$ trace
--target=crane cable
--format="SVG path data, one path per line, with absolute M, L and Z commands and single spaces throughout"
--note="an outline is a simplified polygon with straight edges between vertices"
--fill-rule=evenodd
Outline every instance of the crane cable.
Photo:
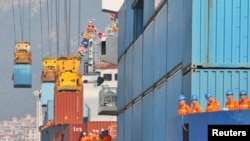
M 29 23 L 28 21 L 29 25 L 29 43 L 31 40 L 30 41 L 31 32 L 31 5 L 30 7 L 31 3 L 31 0 L 29 0 Z
M 49 7 L 48 0 L 46 1 L 47 3 L 47 23 L 48 35 L 47 40 L 48 38 L 47 42 L 48 40 L 49 52 L 49 57 L 51 57 L 51 52 L 50 39 L 50 29 L 49 22 L 50 24 L 49 15 Z
M 12 0 L 12 10 L 13 16 L 13 20 L 14 34 L 14 42 L 16 42 L 16 37 L 15 34 L 16 36 L 16 32 L 15 19 L 15 15 L 14 4 L 14 0 Z
M 24 8 L 21 8 L 21 0 L 19 0 L 19 12 L 20 16 L 19 14 L 20 18 L 20 29 L 21 33 L 20 31 L 20 38 L 22 42 L 23 40 L 23 34 L 24 22 L 24 18 L 23 20 L 24 16 Z M 23 0 L 22 3 L 23 5 Z
M 42 4 L 41 0 L 40 1 L 40 18 L 41 28 L 40 26 L 41 30 L 41 42 L 42 56 L 43 59 L 43 37 L 42 39 L 43 35 L 42 32 L 43 34 L 43 28 L 42 24 L 43 26 L 42 22 L 43 24 L 42 19 L 42 7 L 41 9 L 42 5 L 41 2 Z
M 57 41 L 56 46 L 56 56 L 58 59 L 59 55 L 58 57 L 59 51 L 59 4 L 60 6 L 59 0 L 56 0 L 56 9 L 55 7 L 56 11 L 56 36 L 57 40 L 55 41 Z
M 68 46 L 68 32 L 67 19 L 67 0 L 65 0 L 64 3 L 64 9 L 65 7 L 64 12 L 64 19 L 65 33 L 65 42 L 66 50 L 66 54 L 69 55 L 68 49 L 67 44 Z
M 81 0 L 79 0 L 78 3 L 78 14 L 79 12 L 78 19 L 78 34 L 77 38 L 78 36 L 77 40 L 78 38 L 77 42 L 79 44 L 77 44 L 79 48 L 80 46 L 80 35 L 79 37 L 80 33 L 80 26 L 81 22 L 80 24 L 81 13 L 80 8 L 81 10 Z

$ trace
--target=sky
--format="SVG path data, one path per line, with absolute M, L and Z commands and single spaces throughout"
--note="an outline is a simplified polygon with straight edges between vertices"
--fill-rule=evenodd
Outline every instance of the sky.
M 0 0 L 0 39 L 1 43 L 0 54 L 0 73 L 1 71 L 0 80 L 0 121 L 6 120 L 10 120 L 14 117 L 20 118 L 25 116 L 27 114 L 31 114 L 32 116 L 36 116 L 36 98 L 32 93 L 40 88 L 41 84 L 40 79 L 42 68 L 42 59 L 46 57 L 54 57 L 66 54 L 68 49 L 70 50 L 70 54 L 75 54 L 81 41 L 81 33 L 85 31 L 89 19 L 94 19 L 93 22 L 98 29 L 104 32 L 105 27 L 110 23 L 109 18 L 110 14 L 101 11 L 101 0 L 67 0 L 67 4 L 63 3 L 66 1 L 58 0 Z M 16 41 L 27 41 L 31 43 L 32 59 L 32 88 L 13 88 L 13 82 L 11 78 L 14 66 L 13 62 L 14 50 L 14 46 Z M 55 1 L 59 1 L 58 6 L 56 5 Z M 56 7 L 60 7 L 56 13 Z

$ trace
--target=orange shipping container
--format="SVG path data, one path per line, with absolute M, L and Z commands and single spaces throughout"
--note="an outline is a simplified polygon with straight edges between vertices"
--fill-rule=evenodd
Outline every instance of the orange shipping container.
M 54 138 L 53 136 L 54 141 L 80 141 L 81 136 L 82 138 L 82 133 L 85 132 L 86 132 L 86 124 L 70 124 L 65 128 L 66 129 L 55 134 L 54 133 Z
M 59 124 L 79 124 L 83 123 L 83 92 L 73 92 L 67 91 L 69 92 L 55 92 L 54 97 L 54 121 L 56 125 Z
M 115 121 L 91 121 L 87 122 L 87 133 L 92 133 L 94 129 L 95 130 L 98 130 L 100 134 L 101 130 L 102 129 L 107 130 L 105 129 L 109 130 L 109 132 L 112 137 L 112 139 L 116 139 L 117 135 L 117 122 Z

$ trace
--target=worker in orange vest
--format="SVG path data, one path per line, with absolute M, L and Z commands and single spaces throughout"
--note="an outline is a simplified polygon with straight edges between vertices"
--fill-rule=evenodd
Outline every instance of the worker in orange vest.
M 178 115 L 182 115 L 189 114 L 191 113 L 191 109 L 190 106 L 187 105 L 185 100 L 187 99 L 185 97 L 182 93 L 181 96 L 180 94 L 178 98 L 179 102 Z
M 241 90 L 239 94 L 240 98 L 239 105 L 239 109 L 250 109 L 250 103 L 247 96 L 247 92 L 245 90 Z
M 207 100 L 208 101 L 207 106 L 205 110 L 206 112 L 210 112 L 219 111 L 220 109 L 220 105 L 218 101 L 216 100 L 215 99 L 210 92 L 207 92 L 205 95 L 205 97 Z
M 237 101 L 234 99 L 233 95 L 233 91 L 231 90 L 227 90 L 226 95 L 227 101 L 225 105 L 225 108 L 228 110 L 238 110 L 239 109 L 239 105 Z
M 202 108 L 199 104 L 198 102 L 198 98 L 197 95 L 192 95 L 190 99 L 191 101 L 191 105 L 192 103 L 191 108 L 191 113 L 198 113 L 202 112 Z
M 83 134 L 81 138 L 81 141 L 90 141 L 88 136 L 87 136 L 86 132 L 83 132 Z
M 109 134 L 108 130 L 103 131 L 105 132 L 105 134 L 103 138 L 102 137 L 102 141 L 111 141 L 112 139 L 111 135 Z

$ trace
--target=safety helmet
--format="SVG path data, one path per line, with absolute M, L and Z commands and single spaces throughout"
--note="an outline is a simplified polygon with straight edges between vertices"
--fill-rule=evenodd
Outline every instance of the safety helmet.
M 231 90 L 227 90 L 226 95 L 233 95 L 233 91 Z
M 86 132 L 83 132 L 83 135 L 86 135 Z
M 190 101 L 191 100 L 198 100 L 198 99 L 197 95 L 191 95 Z
M 247 95 L 247 92 L 244 90 L 240 90 L 239 95 Z
M 184 95 L 182 93 L 180 96 L 179 94 L 178 100 L 185 100 L 186 99 Z
M 206 100 L 207 99 L 212 96 L 211 92 L 207 92 L 205 95 Z

